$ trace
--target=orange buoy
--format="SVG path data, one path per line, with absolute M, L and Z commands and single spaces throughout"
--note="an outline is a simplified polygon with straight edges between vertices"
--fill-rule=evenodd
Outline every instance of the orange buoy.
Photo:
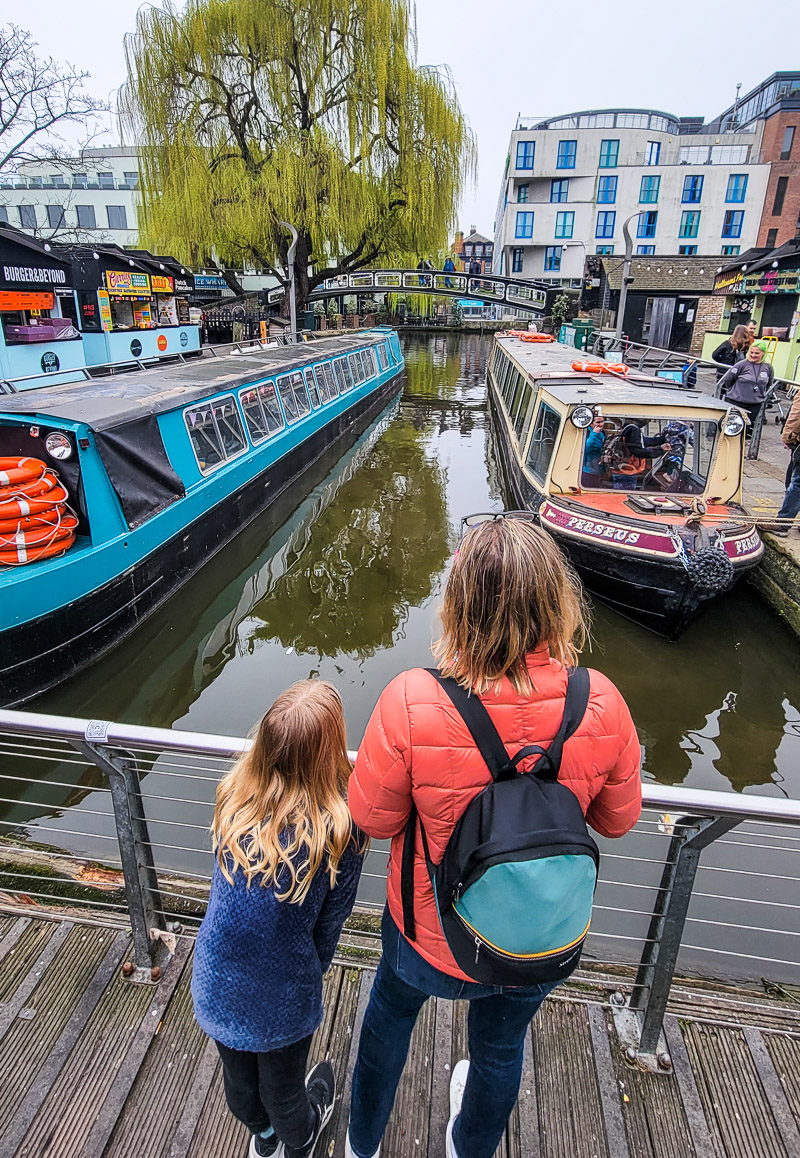
M 39 459 L 24 457 L 0 457 L 0 488 L 5 488 L 12 485 L 25 484 L 41 477 L 48 469 L 47 464 Z
M 10 531 L 27 530 L 32 530 L 39 527 L 50 526 L 63 520 L 66 510 L 70 515 L 74 514 L 63 504 L 35 515 L 23 517 L 5 518 L 0 519 L 0 536 Z
M 0 519 L 4 520 L 16 517 L 25 517 L 46 512 L 57 506 L 63 505 L 68 499 L 68 492 L 60 483 L 56 483 L 51 489 L 37 497 L 28 498 L 23 495 L 0 502 Z
M 58 482 L 58 477 L 52 470 L 47 470 L 40 477 L 25 483 L 19 483 L 0 487 L 0 503 L 16 497 L 33 498 L 37 497 L 51 489 Z
M 600 362 L 582 362 L 576 361 L 572 363 L 572 369 L 579 372 L 586 372 L 590 373 L 627 375 L 629 368 L 626 364 L 615 364 Z
M 41 546 L 30 546 L 24 543 L 11 548 L 5 545 L 0 546 L 0 563 L 11 566 L 27 564 L 46 558 L 62 554 L 75 542 L 75 531 L 68 531 L 64 537 L 53 539 Z
M 37 526 L 22 526 L 23 523 L 35 522 L 35 520 L 21 520 L 16 529 L 11 531 L 0 532 L 0 550 L 8 550 L 23 545 L 30 547 L 38 546 L 68 537 L 77 527 L 78 523 L 77 517 L 73 513 L 68 513 L 55 522 Z

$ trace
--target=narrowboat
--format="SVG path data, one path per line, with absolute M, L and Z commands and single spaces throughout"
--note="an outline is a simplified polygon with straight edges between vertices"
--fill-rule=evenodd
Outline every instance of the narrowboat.
M 588 590 L 621 613 L 674 641 L 706 602 L 730 588 L 742 574 L 760 562 L 764 548 L 753 520 L 742 505 L 742 474 L 747 416 L 725 401 L 605 362 L 581 363 L 579 352 L 555 342 L 529 341 L 523 335 L 497 335 L 488 368 L 488 384 L 501 463 L 515 506 L 532 512 L 569 555 Z
M 347 449 L 399 389 L 403 359 L 396 333 L 384 326 L 356 334 L 327 337 L 286 348 L 257 343 L 227 355 L 31 390 L 0 399 L 0 705 L 15 706 L 56 685 L 114 647 L 175 592 L 244 527 L 281 496 L 331 448 Z

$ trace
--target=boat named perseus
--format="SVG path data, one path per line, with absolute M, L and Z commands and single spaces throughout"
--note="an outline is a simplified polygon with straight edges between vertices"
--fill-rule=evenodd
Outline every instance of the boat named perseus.
M 398 388 L 404 361 L 395 331 L 381 328 L 284 347 L 255 346 L 226 355 L 0 396 L 0 705 L 20 704 L 85 667 L 128 635 L 246 525 L 281 496 L 327 452 L 347 449 Z
M 515 505 L 535 511 L 538 520 L 567 551 L 588 589 L 626 616 L 675 640 L 703 603 L 726 590 L 762 557 L 764 547 L 753 521 L 740 502 L 747 417 L 730 404 L 697 391 L 687 391 L 663 379 L 629 372 L 628 368 L 579 362 L 580 353 L 554 342 L 525 341 L 525 336 L 497 335 L 488 374 L 501 459 Z

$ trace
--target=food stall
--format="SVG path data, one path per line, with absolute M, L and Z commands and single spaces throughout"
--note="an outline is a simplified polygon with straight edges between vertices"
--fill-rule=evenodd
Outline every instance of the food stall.
M 0 223 L 0 379 L 13 380 L 16 391 L 56 382 L 74 381 L 83 375 L 74 372 L 85 365 L 84 346 L 78 328 L 71 267 L 48 243 L 42 243 L 4 223 Z

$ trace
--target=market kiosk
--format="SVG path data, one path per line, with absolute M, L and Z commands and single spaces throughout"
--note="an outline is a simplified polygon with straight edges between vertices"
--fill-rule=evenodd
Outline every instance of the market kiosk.
M 85 365 L 84 346 L 78 329 L 71 265 L 57 254 L 49 244 L 40 242 L 4 223 L 0 223 L 0 380 L 13 381 L 13 389 L 19 391 L 58 381 L 63 382 L 74 381 L 83 375 L 74 372 Z M 12 387 L 0 384 L 0 392 L 9 392 Z

